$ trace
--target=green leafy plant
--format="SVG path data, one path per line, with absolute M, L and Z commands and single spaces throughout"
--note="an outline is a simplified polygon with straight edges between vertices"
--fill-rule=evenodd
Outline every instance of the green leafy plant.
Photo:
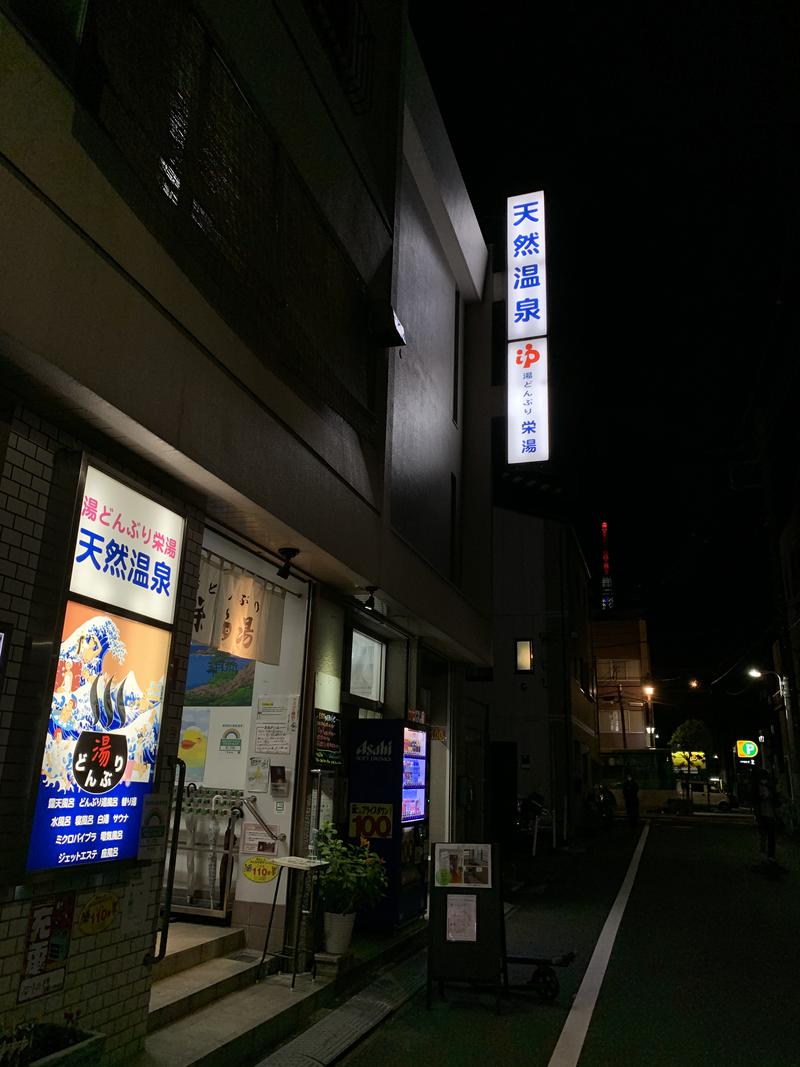
M 329 864 L 320 877 L 321 897 L 326 911 L 341 914 L 349 914 L 375 905 L 385 894 L 387 887 L 387 879 L 383 860 L 369 849 L 369 841 L 363 836 L 359 845 L 347 844 L 341 840 L 334 826 L 326 822 L 320 829 L 317 841 L 318 857 Z

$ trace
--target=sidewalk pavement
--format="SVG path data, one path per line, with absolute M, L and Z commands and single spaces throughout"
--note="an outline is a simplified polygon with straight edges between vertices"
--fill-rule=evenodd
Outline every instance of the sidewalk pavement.
M 642 830 L 632 830 L 619 818 L 609 827 L 599 828 L 594 835 L 562 850 L 508 856 L 504 867 L 507 950 L 510 956 L 557 956 L 575 950 L 575 962 L 556 971 L 561 990 L 555 1002 L 541 1001 L 529 987 L 532 965 L 509 965 L 510 994 L 497 1010 L 494 997 L 466 986 L 448 985 L 443 1001 L 435 991 L 431 1011 L 425 1010 L 426 954 L 424 950 L 385 970 L 354 996 L 340 998 L 339 1005 L 312 1020 L 310 1026 L 260 1062 L 256 1067 L 315 1067 L 340 1061 L 354 1067 L 371 1067 L 379 1061 L 388 1067 L 419 1057 L 420 1048 L 439 1047 L 447 1034 L 449 1062 L 470 1063 L 477 1049 L 494 1048 L 496 1062 L 546 1062 L 564 1023 Z M 778 860 L 792 871 L 800 870 L 800 844 L 785 837 L 778 842 Z M 736 849 L 756 866 L 759 862 L 755 824 L 750 841 L 743 837 Z M 655 817 L 650 821 L 683 828 L 692 826 L 692 817 Z M 739 820 L 742 835 L 751 833 L 748 819 Z M 415 1003 L 404 1012 L 397 1011 L 411 999 Z M 719 823 L 729 826 L 735 821 L 722 816 Z M 698 825 L 710 825 L 712 817 L 697 820 Z M 385 1022 L 381 1035 L 368 1036 Z
M 564 849 L 541 851 L 534 858 L 525 850 L 504 858 L 504 886 L 507 951 L 510 956 L 558 956 L 573 950 L 578 954 L 575 964 L 557 971 L 561 990 L 558 1006 L 566 1011 L 577 989 L 610 903 L 621 881 L 639 835 L 619 821 L 613 827 L 600 829 L 596 835 Z M 342 996 L 336 1007 L 318 1013 L 304 1030 L 259 1062 L 256 1067 L 315 1067 L 336 1062 L 398 1009 L 425 990 L 427 957 L 425 949 L 392 966 L 386 966 L 379 955 L 372 958 L 380 973 L 354 995 Z M 532 964 L 510 964 L 508 981 L 512 990 L 525 989 L 534 969 Z M 434 1010 L 414 1018 L 421 1026 L 437 1018 L 438 995 L 434 995 Z M 540 1002 L 532 991 L 521 993 L 523 1003 Z M 495 999 L 470 991 L 484 1007 Z M 588 898 L 588 905 L 575 906 L 577 897 Z M 520 993 L 511 992 L 510 997 L 519 999 Z M 446 996 L 458 995 L 448 988 Z M 359 951 L 368 951 L 363 941 Z
M 435 989 L 430 1012 L 425 1009 L 427 923 L 423 919 L 398 932 L 355 936 L 348 967 L 324 974 L 325 956 L 316 982 L 301 974 L 292 990 L 289 975 L 273 974 L 255 986 L 225 998 L 178 1023 L 152 1034 L 135 1067 L 223 1067 L 231 1063 L 264 1067 L 314 1067 L 339 1061 L 373 1067 L 377 1053 L 369 1034 L 383 1022 L 391 1036 L 388 1052 L 377 1057 L 387 1067 L 419 1052 L 419 1040 L 440 1041 L 444 1031 L 460 1050 L 463 1062 L 490 1037 L 505 1045 L 508 1063 L 535 1045 L 540 1051 L 554 1046 L 640 835 L 622 818 L 567 847 L 530 854 L 530 847 L 506 853 L 503 868 L 507 955 L 555 957 L 575 951 L 575 962 L 556 971 L 561 991 L 555 1001 L 542 1001 L 528 986 L 534 968 L 529 964 L 509 964 L 510 995 L 503 999 L 498 1016 L 494 997 L 465 985 L 447 984 L 445 1001 Z M 759 860 L 755 826 L 741 819 L 742 844 L 740 850 L 756 868 Z M 792 870 L 800 870 L 800 844 L 781 837 L 778 843 L 778 860 Z M 694 817 L 653 816 L 652 823 L 674 824 L 677 831 L 692 825 Z M 412 1028 L 400 1022 L 409 1014 L 397 1011 L 411 999 L 415 1000 Z M 711 817 L 694 820 L 698 827 L 714 822 Z M 723 816 L 720 820 L 730 827 L 735 820 Z

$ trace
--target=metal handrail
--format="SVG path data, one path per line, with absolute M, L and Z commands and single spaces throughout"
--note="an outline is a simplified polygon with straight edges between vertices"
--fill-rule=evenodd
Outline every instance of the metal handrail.
M 281 842 L 285 842 L 287 838 L 286 833 L 275 834 L 271 828 L 264 820 L 256 806 L 257 798 L 253 796 L 249 798 L 243 796 L 242 801 L 264 831 L 265 830 L 272 840 Z
M 186 764 L 180 757 L 176 758 L 179 775 L 174 813 L 174 818 L 163 910 L 163 924 L 160 930 L 160 942 L 158 954 L 147 953 L 142 961 L 146 965 L 151 965 L 159 962 L 164 959 L 166 952 L 176 863 L 182 810 L 183 795 L 186 772 Z

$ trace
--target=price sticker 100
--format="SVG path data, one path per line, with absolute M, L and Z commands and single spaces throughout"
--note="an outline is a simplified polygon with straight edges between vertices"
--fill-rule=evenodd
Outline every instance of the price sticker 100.
M 353 836 L 371 838 L 390 838 L 392 831 L 392 820 L 389 815 L 383 814 L 375 816 L 368 814 L 358 814 L 353 816 L 353 823 L 354 831 Z

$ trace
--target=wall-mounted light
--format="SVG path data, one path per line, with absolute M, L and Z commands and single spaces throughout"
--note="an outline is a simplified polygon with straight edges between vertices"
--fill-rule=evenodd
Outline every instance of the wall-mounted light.
M 293 559 L 299 554 L 300 550 L 292 547 L 284 547 L 277 550 L 278 554 L 284 562 L 277 571 L 277 577 L 285 580 L 289 578 L 291 571 L 291 564 Z
M 516 672 L 520 673 L 522 672 L 531 673 L 534 669 L 534 649 L 533 640 L 529 639 L 516 641 Z
M 367 586 L 366 589 L 369 594 L 367 599 L 364 603 L 364 608 L 371 611 L 375 609 L 375 597 L 374 595 L 378 588 L 375 586 Z

